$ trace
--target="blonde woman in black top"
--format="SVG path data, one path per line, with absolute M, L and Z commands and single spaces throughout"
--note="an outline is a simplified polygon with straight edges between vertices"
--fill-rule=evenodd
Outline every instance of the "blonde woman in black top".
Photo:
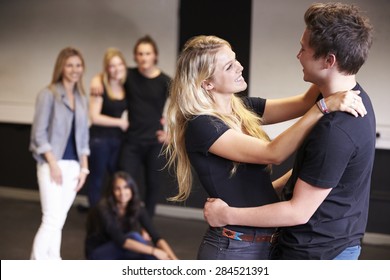
M 118 170 L 118 158 L 124 135 L 124 131 L 126 131 L 129 125 L 125 112 L 127 109 L 124 86 L 123 85 L 127 75 L 125 59 L 121 51 L 115 48 L 110 48 L 105 51 L 103 62 L 103 72 L 102 77 L 104 90 L 102 95 L 91 95 L 89 108 L 90 118 L 92 124 L 90 128 L 90 144 L 91 154 L 89 160 L 90 171 L 91 173 L 86 183 L 89 206 L 92 207 L 98 203 L 102 195 L 105 175 L 113 176 L 111 175 Z
M 171 100 L 167 116 L 170 139 L 166 152 L 169 157 L 170 166 L 175 168 L 180 192 L 172 200 L 184 201 L 190 196 L 192 182 L 192 168 L 194 169 L 207 193 L 212 197 L 220 198 L 237 207 L 247 207 L 263 205 L 278 201 L 278 196 L 274 189 L 282 186 L 287 179 L 287 175 L 273 185 L 270 178 L 269 165 L 280 163 L 291 155 L 299 146 L 312 127 L 324 115 L 315 103 L 319 93 L 318 88 L 313 86 L 304 94 L 282 99 L 240 98 L 234 94 L 245 90 L 247 85 L 242 75 L 243 68 L 228 42 L 215 36 L 197 36 L 187 42 L 178 60 L 176 73 L 171 86 L 170 95 Z M 247 227 L 234 225 L 229 225 L 223 228 L 210 228 L 205 235 L 198 253 L 198 259 L 268 259 L 270 241 L 274 228 Z M 355 93 L 348 92 L 334 95 L 330 98 L 326 98 L 326 104 L 330 110 L 343 110 L 356 115 L 365 113 L 357 107 L 356 111 L 348 106 L 355 99 L 360 99 Z M 271 141 L 261 127 L 263 123 L 269 124 L 283 121 L 301 116 L 303 117 L 278 137 Z

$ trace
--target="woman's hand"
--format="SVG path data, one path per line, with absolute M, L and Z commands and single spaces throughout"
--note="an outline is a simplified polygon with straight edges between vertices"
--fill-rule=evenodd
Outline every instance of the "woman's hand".
M 130 125 L 128 118 L 128 110 L 124 110 L 122 114 L 120 120 L 120 124 L 119 126 L 123 132 L 127 131 L 127 130 Z
M 126 132 L 129 126 L 129 122 L 128 119 L 121 118 L 120 121 L 120 126 L 119 124 L 120 129 L 124 132 Z
M 169 256 L 164 250 L 154 247 L 152 254 L 155 257 L 160 260 L 171 260 L 171 258 Z
M 62 172 L 57 162 L 55 161 L 53 161 L 49 163 L 50 175 L 52 183 L 53 182 L 60 186 L 61 186 L 63 181 L 62 176 Z
M 143 228 L 141 230 L 141 235 L 143 239 L 149 242 L 150 241 L 152 241 L 152 239 L 147 231 Z
M 350 113 L 356 117 L 360 116 L 364 117 L 367 113 L 366 109 L 359 94 L 360 94 L 360 91 L 349 90 L 344 92 L 338 92 L 327 97 L 325 100 L 326 105 L 330 112 L 338 111 L 342 111 Z
M 170 260 L 176 260 L 178 259 L 176 255 L 168 243 L 163 239 L 159 239 L 156 245 L 157 245 L 156 248 L 158 248 L 165 252 Z
M 79 175 L 78 178 L 78 183 L 75 190 L 76 192 L 80 191 L 82 187 L 83 187 L 86 181 L 86 179 L 89 173 L 87 173 L 82 170 L 81 170 Z

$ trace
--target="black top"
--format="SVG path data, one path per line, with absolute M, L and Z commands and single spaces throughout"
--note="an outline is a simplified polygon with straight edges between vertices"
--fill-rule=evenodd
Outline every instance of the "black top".
M 113 241 L 117 246 L 122 247 L 126 240 L 126 234 L 132 231 L 140 232 L 142 226 L 147 231 L 151 237 L 155 245 L 160 238 L 160 236 L 154 227 L 146 211 L 143 207 L 140 209 L 138 218 L 133 222 L 127 217 L 120 218 L 113 207 L 111 203 L 106 200 L 102 200 L 98 205 L 90 210 L 87 221 L 86 250 L 86 254 L 87 256 L 96 248 L 108 242 Z
M 314 186 L 322 188 L 332 188 L 331 192 L 306 224 L 292 227 L 283 228 L 279 240 L 281 259 L 332 259 L 348 247 L 358 245 L 365 232 L 367 222 L 371 176 L 374 160 L 376 127 L 374 112 L 369 97 L 358 84 L 353 90 L 359 90 L 368 113 L 366 116 L 357 118 L 345 112 L 334 112 L 323 116 L 305 140 L 297 153 L 292 176 L 284 191 L 286 199 L 290 199 L 292 190 L 298 177 L 302 180 Z
M 208 115 L 195 116 L 188 124 L 185 136 L 186 142 L 186 146 L 190 161 L 199 178 L 201 183 L 210 197 L 220 198 L 225 201 L 231 206 L 236 207 L 247 207 L 258 206 L 279 201 L 279 200 L 273 188 L 269 172 L 266 165 L 258 164 L 254 164 L 240 163 L 235 174 L 231 177 L 231 172 L 233 165 L 232 161 L 213 154 L 208 151 L 210 147 L 220 136 L 226 132 L 229 128 L 223 121 L 216 117 Z M 262 115 L 265 107 L 265 100 L 260 98 L 244 98 L 245 102 L 250 109 L 254 110 L 257 114 Z M 227 226 L 231 229 L 242 232 L 250 232 L 254 228 L 238 226 Z
M 156 136 L 156 131 L 162 129 L 160 121 L 162 117 L 164 106 L 169 93 L 169 87 L 170 79 L 166 74 L 162 73 L 158 76 L 154 78 L 148 78 L 139 73 L 138 68 L 128 68 L 127 78 L 124 86 L 126 91 L 126 95 L 128 103 L 128 114 L 130 125 L 127 134 L 127 141 L 130 141 L 146 143 L 158 143 Z
M 102 97 L 103 99 L 102 105 L 101 114 L 112 117 L 116 118 L 120 118 L 125 110 L 127 109 L 127 105 L 126 98 L 119 100 L 109 98 L 107 94 L 105 87 Z M 117 138 L 122 137 L 123 131 L 118 127 L 112 127 L 96 125 L 92 125 L 90 128 L 90 138 Z

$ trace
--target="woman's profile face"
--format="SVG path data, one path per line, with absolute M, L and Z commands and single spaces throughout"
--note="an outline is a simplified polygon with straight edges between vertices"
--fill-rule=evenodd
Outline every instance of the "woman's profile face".
M 118 178 L 114 181 L 113 186 L 113 191 L 114 197 L 117 203 L 124 205 L 126 205 L 131 201 L 132 197 L 132 191 L 125 180 L 121 178 Z
M 237 61 L 235 53 L 228 46 L 224 46 L 219 49 L 216 55 L 216 64 L 215 71 L 213 76 L 210 80 L 210 85 L 212 85 L 212 91 L 216 93 L 235 93 L 243 91 L 247 88 L 247 84 L 244 79 L 242 75 L 243 68 L 241 64 Z

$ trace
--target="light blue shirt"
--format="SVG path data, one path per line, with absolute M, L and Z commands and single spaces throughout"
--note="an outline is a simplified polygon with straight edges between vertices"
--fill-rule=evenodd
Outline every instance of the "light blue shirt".
M 34 119 L 31 132 L 30 149 L 38 163 L 42 163 L 46 162 L 44 155 L 47 151 L 52 151 L 57 160 L 62 159 L 72 127 L 73 116 L 75 116 L 75 136 L 77 153 L 79 160 L 84 155 L 90 155 L 89 143 L 88 108 L 87 98 L 75 89 L 74 93 L 75 101 L 75 111 L 72 110 L 65 89 L 61 83 L 57 83 L 55 93 L 49 88 L 44 89 L 37 95 Z

